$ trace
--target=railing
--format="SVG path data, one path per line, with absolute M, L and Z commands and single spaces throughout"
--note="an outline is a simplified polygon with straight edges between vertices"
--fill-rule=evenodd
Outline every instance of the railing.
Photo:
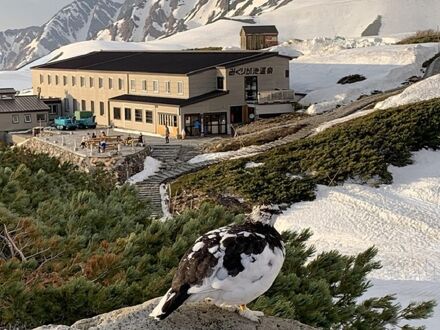
M 260 91 L 258 94 L 258 98 L 257 100 L 258 104 L 273 103 L 282 103 L 293 102 L 295 97 L 295 94 L 293 90 L 271 90 L 267 91 Z

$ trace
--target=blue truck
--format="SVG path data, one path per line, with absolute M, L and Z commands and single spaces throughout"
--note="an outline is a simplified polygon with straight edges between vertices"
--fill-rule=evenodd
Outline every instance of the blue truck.
M 96 118 L 91 111 L 76 111 L 74 117 L 59 117 L 54 120 L 54 126 L 59 130 L 68 130 L 83 129 L 87 128 L 96 129 Z

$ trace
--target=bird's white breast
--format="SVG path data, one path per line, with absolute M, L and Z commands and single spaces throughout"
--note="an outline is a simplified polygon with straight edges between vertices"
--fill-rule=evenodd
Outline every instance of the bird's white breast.
M 201 285 L 192 287 L 188 292 L 192 295 L 190 301 L 198 301 L 209 298 L 216 304 L 225 304 L 232 305 L 249 303 L 261 295 L 269 289 L 275 280 L 281 269 L 284 261 L 284 251 L 276 246 L 273 251 L 267 244 L 261 254 L 250 254 L 252 255 L 241 254 L 241 260 L 244 270 L 239 273 L 235 276 L 228 275 L 228 272 L 223 265 L 223 256 L 220 257 L 216 266 L 211 276 L 205 279 Z

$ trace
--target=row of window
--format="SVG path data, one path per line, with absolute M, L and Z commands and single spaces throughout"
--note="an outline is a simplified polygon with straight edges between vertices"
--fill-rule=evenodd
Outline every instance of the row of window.
M 144 122 L 149 124 L 153 124 L 153 111 L 147 110 L 138 109 L 134 109 L 134 118 L 135 122 Z M 159 125 L 163 125 L 163 126 L 167 125 L 171 127 L 177 127 L 178 125 L 177 115 L 159 113 Z M 113 120 L 121 120 L 122 116 L 122 109 L 119 107 L 113 107 Z M 125 121 L 132 121 L 132 116 L 133 112 L 131 108 L 124 108 L 124 117 Z
M 45 122 L 47 121 L 47 117 L 46 114 L 42 113 L 44 114 L 37 114 L 36 117 L 37 123 L 41 122 Z M 19 124 L 20 122 L 20 115 L 16 114 L 12 115 L 12 123 L 15 124 Z M 31 114 L 24 114 L 24 123 L 32 123 L 32 118 Z
M 95 78 L 91 77 L 87 79 L 84 77 L 80 77 L 79 82 L 79 86 L 82 87 L 95 88 Z M 62 76 L 62 85 L 66 87 L 69 83 L 73 86 L 77 86 L 78 83 L 77 78 L 78 77 L 72 76 L 70 81 L 67 76 Z M 57 75 L 55 75 L 53 80 L 51 75 L 47 75 L 47 84 L 50 85 L 54 84 L 56 86 L 61 84 L 60 77 Z M 182 81 L 177 81 L 177 94 L 182 95 L 184 94 L 184 85 Z M 164 92 L 170 94 L 171 92 L 172 85 L 171 81 L 164 81 Z M 152 89 L 153 93 L 159 93 L 159 80 L 152 80 Z M 125 89 L 125 80 L 120 77 L 117 81 L 117 87 L 120 91 Z M 142 80 L 141 83 L 140 90 L 144 92 L 148 92 L 148 87 L 147 80 Z M 130 82 L 130 91 L 135 92 L 137 91 L 136 80 L 132 79 Z M 113 78 L 108 78 L 106 88 L 107 86 L 109 90 L 114 88 L 114 82 Z M 97 85 L 100 89 L 104 88 L 104 78 L 98 78 L 98 83 Z M 45 78 L 43 74 L 40 74 L 40 84 L 44 84 Z
M 134 109 L 134 118 L 136 122 L 143 122 L 151 124 L 153 123 L 153 111 L 147 110 L 138 109 Z M 113 107 L 113 119 L 116 120 L 121 120 L 121 108 L 117 107 Z M 132 109 L 130 108 L 124 108 L 124 118 L 127 122 L 132 120 Z M 144 119 L 143 117 L 143 112 L 145 115 Z
M 77 111 L 90 111 L 95 114 L 95 101 L 90 101 L 90 107 L 88 107 L 87 102 L 88 101 L 84 100 L 79 101 L 75 99 L 72 99 L 72 109 L 74 112 Z M 99 102 L 99 113 L 101 116 L 105 115 L 105 103 L 103 102 Z M 66 111 L 70 111 L 70 103 L 69 99 L 66 98 L 64 101 L 64 107 Z

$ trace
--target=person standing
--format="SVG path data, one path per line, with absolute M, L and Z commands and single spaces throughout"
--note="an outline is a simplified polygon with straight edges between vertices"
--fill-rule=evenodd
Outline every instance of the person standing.
M 196 136 L 200 136 L 201 130 L 201 125 L 199 120 L 197 118 L 194 122 L 194 135 Z
M 169 141 L 170 131 L 168 125 L 165 125 L 165 141 L 168 145 Z
M 142 147 L 144 146 L 143 136 L 141 132 L 138 138 L 138 145 Z

